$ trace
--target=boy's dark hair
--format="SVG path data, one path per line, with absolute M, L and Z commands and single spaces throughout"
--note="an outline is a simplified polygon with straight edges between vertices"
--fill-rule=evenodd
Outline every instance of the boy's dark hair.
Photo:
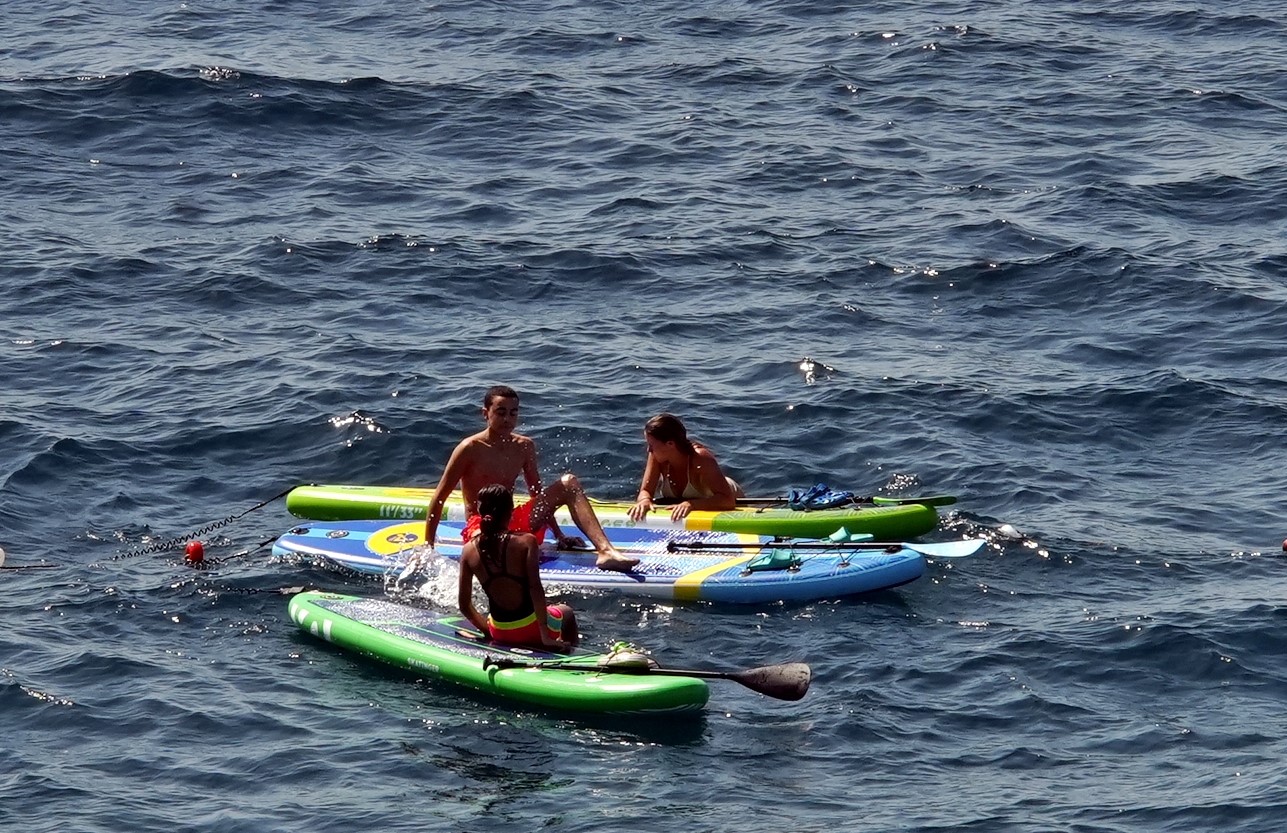
M 485 394 L 483 400 L 483 405 L 484 409 L 489 408 L 493 401 L 499 398 L 512 398 L 517 400 L 519 397 L 517 392 L 511 387 L 504 385 L 497 385 L 488 389 Z

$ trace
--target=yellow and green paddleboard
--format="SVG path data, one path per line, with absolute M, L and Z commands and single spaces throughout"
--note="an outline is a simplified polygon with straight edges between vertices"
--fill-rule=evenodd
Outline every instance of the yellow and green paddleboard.
M 631 503 L 590 499 L 602 526 L 724 532 L 799 538 L 823 538 L 843 527 L 853 534 L 867 533 L 879 540 L 904 540 L 932 531 L 938 523 L 937 506 L 956 502 L 950 495 L 921 498 L 874 498 L 874 504 L 815 510 L 793 510 L 772 499 L 754 499 L 739 503 L 736 509 L 722 512 L 694 511 L 681 521 L 673 522 L 664 506 L 653 511 L 640 523 L 628 518 Z M 288 511 L 299 517 L 316 520 L 423 520 L 435 490 L 428 488 L 347 485 L 302 485 L 292 490 L 286 497 Z M 443 520 L 464 521 L 464 505 L 457 491 L 446 502 Z M 570 526 L 574 522 L 564 509 L 555 515 L 559 525 Z

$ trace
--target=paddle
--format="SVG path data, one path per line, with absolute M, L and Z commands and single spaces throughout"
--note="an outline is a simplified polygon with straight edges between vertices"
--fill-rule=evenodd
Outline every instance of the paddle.
M 496 668 L 501 669 L 530 668 L 575 670 L 600 673 L 614 673 L 640 675 L 680 676 L 700 678 L 732 680 L 761 694 L 783 700 L 795 701 L 805 697 L 811 678 L 811 668 L 805 663 L 787 663 L 727 672 L 707 670 L 682 670 L 657 667 L 645 659 L 641 663 L 639 655 L 630 655 L 617 662 L 611 659 L 595 664 L 555 660 L 526 662 L 505 657 L 496 658 L 489 655 L 484 658 L 484 669 Z
M 301 593 L 313 591 L 317 589 L 305 586 L 273 587 L 233 587 L 229 586 L 213 587 L 206 585 L 213 591 L 237 594 L 270 594 L 286 596 L 294 596 Z
M 938 507 L 952 505 L 957 502 L 957 497 L 952 495 L 937 495 L 914 497 L 898 497 L 875 495 L 873 496 L 855 496 L 848 503 L 833 507 L 831 509 L 845 509 L 848 505 L 859 504 L 892 505 L 906 505 L 919 504 Z M 786 497 L 742 497 L 737 499 L 737 506 L 758 506 L 771 507 L 788 504 Z M 679 499 L 660 499 L 653 502 L 657 505 L 666 505 L 679 502 Z M 804 510 L 805 511 L 829 511 L 824 509 Z
M 974 554 L 986 543 L 986 539 L 969 539 L 967 540 L 926 544 L 908 543 L 854 542 L 826 543 L 819 541 L 800 542 L 796 543 L 785 541 L 758 543 L 721 543 L 696 541 L 685 543 L 672 540 L 667 543 L 667 552 L 714 550 L 778 549 L 827 550 L 831 551 L 857 549 L 896 551 L 907 548 L 929 558 L 959 558 Z

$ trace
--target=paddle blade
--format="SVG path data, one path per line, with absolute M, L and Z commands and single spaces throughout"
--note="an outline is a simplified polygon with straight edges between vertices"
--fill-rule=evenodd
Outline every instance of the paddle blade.
M 729 673 L 727 677 L 759 693 L 782 700 L 795 701 L 802 699 L 808 691 L 811 679 L 811 670 L 809 665 L 797 662 L 753 668 Z
M 929 558 L 960 558 L 970 556 L 977 552 L 987 543 L 985 539 L 968 539 L 964 540 L 925 544 L 913 543 L 907 543 L 902 545 Z

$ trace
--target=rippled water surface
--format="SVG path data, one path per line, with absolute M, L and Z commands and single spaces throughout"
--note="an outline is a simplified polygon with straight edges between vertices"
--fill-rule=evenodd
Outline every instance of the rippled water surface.
M 0 824 L 29 831 L 514 830 L 1277 831 L 1287 810 L 1280 770 L 1287 748 L 1281 437 L 1287 406 L 1286 26 L 1278 6 L 1068 3 L 377 3 L 4 3 L 0 67 L 0 379 L 0 589 Z M 987 535 L 990 548 L 967 560 L 933 563 L 919 582 L 866 597 L 754 609 L 658 605 L 573 595 L 592 645 L 629 637 L 676 667 L 734 668 L 803 659 L 815 669 L 809 697 L 787 704 L 716 682 L 704 717 L 686 722 L 592 721 L 521 709 L 373 666 L 297 634 L 280 590 L 299 585 L 378 595 L 382 585 L 271 557 L 261 545 L 293 524 L 277 496 L 302 481 L 432 485 L 457 440 L 477 427 L 480 392 L 496 382 L 518 387 L 546 477 L 570 468 L 599 496 L 632 495 L 642 466 L 641 423 L 660 409 L 678 412 L 752 493 L 776 494 L 822 480 L 866 493 L 959 495 L 930 540 Z M 200 573 L 183 566 L 182 544 L 199 535 L 218 565 Z M 449 580 L 419 604 L 450 606 Z

